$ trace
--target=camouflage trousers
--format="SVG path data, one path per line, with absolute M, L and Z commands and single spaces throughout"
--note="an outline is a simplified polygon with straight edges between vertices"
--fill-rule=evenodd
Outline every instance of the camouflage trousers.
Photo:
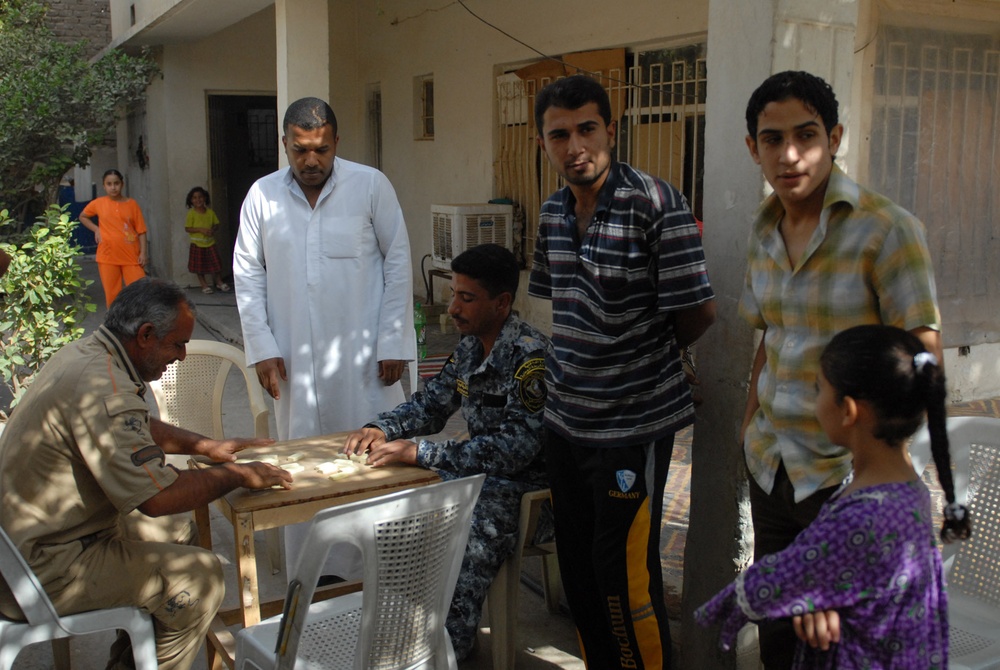
M 474 646 L 487 592 L 501 565 L 512 553 L 517 540 L 521 496 L 526 492 L 540 488 L 537 484 L 531 484 L 494 477 L 487 477 L 472 515 L 471 528 L 466 550 L 446 623 L 457 658 L 461 660 L 468 656 Z M 537 536 L 541 542 L 553 536 L 553 525 L 550 508 L 546 505 L 539 520 Z M 447 473 L 441 472 L 442 478 L 449 478 Z

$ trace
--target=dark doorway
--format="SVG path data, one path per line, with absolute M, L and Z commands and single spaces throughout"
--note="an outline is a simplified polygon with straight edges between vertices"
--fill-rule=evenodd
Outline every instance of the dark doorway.
M 221 221 L 220 231 L 215 238 L 227 281 L 231 279 L 232 253 L 239 226 L 239 212 L 246 193 L 257 179 L 276 170 L 278 166 L 279 136 L 277 121 L 276 96 L 210 95 L 208 99 L 211 173 L 211 182 L 208 186 L 212 200 L 212 207 Z

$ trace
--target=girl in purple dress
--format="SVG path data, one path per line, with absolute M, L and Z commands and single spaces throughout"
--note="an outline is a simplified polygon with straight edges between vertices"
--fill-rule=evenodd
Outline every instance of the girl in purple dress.
M 946 427 L 944 374 L 937 360 L 914 335 L 892 326 L 870 325 L 851 328 L 836 335 L 823 352 L 817 384 L 816 415 L 830 440 L 851 450 L 854 472 L 822 508 L 817 518 L 787 549 L 759 560 L 694 614 L 701 625 L 721 624 L 721 647 L 728 650 L 735 643 L 737 632 L 749 621 L 792 617 L 800 640 L 793 668 L 946 669 L 948 665 L 947 603 L 940 556 L 932 530 L 929 492 L 913 470 L 906 444 L 927 417 L 933 456 L 947 503 L 941 538 L 946 542 L 969 537 L 970 527 L 966 510 L 955 502 Z

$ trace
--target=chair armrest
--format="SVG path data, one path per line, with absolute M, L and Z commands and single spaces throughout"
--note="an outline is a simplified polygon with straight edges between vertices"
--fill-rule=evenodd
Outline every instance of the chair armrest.
M 255 431 L 254 436 L 257 438 L 269 438 L 269 410 L 265 402 L 262 389 L 254 376 L 250 375 L 248 368 L 243 368 L 244 375 L 247 377 L 247 389 L 251 411 L 254 421 Z

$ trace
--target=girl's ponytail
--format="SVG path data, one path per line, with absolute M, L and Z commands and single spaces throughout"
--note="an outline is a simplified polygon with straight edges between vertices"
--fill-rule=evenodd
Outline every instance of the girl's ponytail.
M 956 540 L 965 540 L 971 535 L 971 522 L 967 509 L 956 502 L 955 497 L 946 421 L 945 399 L 946 395 L 945 377 L 934 355 L 924 351 L 913 356 L 914 374 L 918 387 L 922 385 L 926 402 L 927 425 L 930 437 L 931 451 L 938 474 L 938 479 L 946 497 L 946 505 L 944 511 L 944 520 L 940 535 L 943 542 L 950 543 Z

